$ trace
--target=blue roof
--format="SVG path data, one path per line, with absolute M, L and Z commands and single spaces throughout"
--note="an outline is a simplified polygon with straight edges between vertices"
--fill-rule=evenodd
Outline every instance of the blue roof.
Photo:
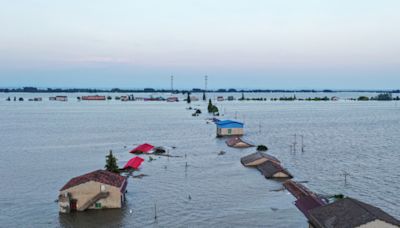
M 244 124 L 240 122 L 229 120 L 225 120 L 221 121 L 217 121 L 216 124 L 219 128 L 243 128 Z

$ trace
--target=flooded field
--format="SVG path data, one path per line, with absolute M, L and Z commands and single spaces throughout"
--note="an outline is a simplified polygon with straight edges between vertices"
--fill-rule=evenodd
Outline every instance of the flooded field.
M 227 148 L 224 139 L 215 138 L 215 125 L 206 123 L 206 103 L 201 101 L 192 103 L 192 107 L 200 108 L 204 112 L 198 117 L 192 117 L 187 103 L 102 101 L 81 102 L 71 99 L 67 102 L 51 102 L 46 98 L 41 102 L 5 102 L 5 98 L 15 94 L 0 94 L 0 143 L 1 147 L 0 178 L 2 185 L 0 189 L 0 227 L 157 227 L 307 227 L 306 220 L 293 204 L 294 198 L 287 191 L 273 191 L 282 187 L 280 182 L 265 179 L 257 170 L 243 167 L 240 162 L 241 157 L 255 150 Z M 400 200 L 398 196 L 400 173 L 400 106 L 395 102 L 354 102 L 341 100 L 336 102 L 314 102 L 298 101 L 292 102 L 224 101 L 217 104 L 226 119 L 237 119 L 245 122 L 246 139 L 269 146 L 269 153 L 279 158 L 294 176 L 295 180 L 306 181 L 309 188 L 321 194 L 344 194 L 377 206 L 400 219 Z M 151 163 L 146 156 L 139 173 L 149 175 L 141 179 L 129 178 L 127 204 L 122 210 L 103 210 L 59 215 L 57 202 L 58 190 L 71 178 L 104 167 L 105 157 L 111 148 L 115 154 L 121 167 L 133 156 L 127 152 L 137 145 L 146 142 L 159 146 L 175 146 L 169 154 L 183 156 L 179 158 L 156 157 Z M 304 135 L 305 152 L 291 152 L 290 147 L 294 140 L 294 134 Z M 349 172 L 348 185 L 344 184 L 343 172 Z M 14 96 L 36 97 L 36 94 L 18 94 Z M 154 208 L 156 204 L 158 220 L 154 221 Z M 221 150 L 226 151 L 226 155 L 218 156 Z M 280 93 L 267 96 L 279 97 Z

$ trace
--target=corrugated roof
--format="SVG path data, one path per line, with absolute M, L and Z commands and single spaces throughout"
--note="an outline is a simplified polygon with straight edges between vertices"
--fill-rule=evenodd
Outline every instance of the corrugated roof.
M 125 169 L 129 168 L 138 169 L 144 160 L 144 159 L 137 156 L 129 160 L 123 168 Z
M 371 222 L 378 219 L 379 220 L 392 224 L 396 226 L 400 226 L 400 221 L 378 208 L 363 202 L 357 200 L 352 198 L 344 198 L 333 203 L 313 209 L 309 211 L 309 219 L 313 226 L 317 228 L 344 228 L 357 227 L 364 224 Z
M 147 153 L 154 148 L 154 146 L 147 143 L 143 144 L 142 144 L 130 151 L 130 153 Z
M 251 147 L 255 146 L 250 143 L 245 141 L 239 137 L 232 137 L 227 140 L 226 139 L 226 144 L 231 147 L 237 147 L 235 146 L 239 143 L 243 143 L 246 144 L 245 147 Z
M 309 195 L 296 200 L 295 203 L 296 206 L 308 219 L 309 215 L 309 211 L 312 209 L 325 205 L 325 203 L 320 199 L 313 195 Z
M 124 183 L 126 180 L 126 178 L 118 174 L 104 170 L 97 170 L 92 172 L 76 177 L 73 178 L 64 185 L 60 190 L 61 191 L 65 190 L 78 185 L 91 181 L 93 181 L 113 186 L 120 188 Z
M 290 173 L 279 164 L 271 161 L 267 161 L 257 166 L 257 169 L 267 178 L 273 178 L 274 174 L 275 174 L 279 172 L 285 173 L 287 175 L 291 178 L 293 177 Z
M 258 152 L 253 153 L 241 158 L 241 163 L 246 166 L 249 163 L 253 162 L 262 158 L 266 158 L 268 160 L 278 163 L 280 163 L 280 161 L 275 157 L 271 155 L 261 152 L 258 151 Z
M 308 188 L 301 184 L 291 180 L 289 180 L 284 183 L 283 184 L 284 187 L 297 199 L 308 196 L 313 195 L 314 193 L 308 189 Z
M 244 124 L 240 122 L 229 120 L 221 120 L 214 123 L 220 128 L 243 128 Z

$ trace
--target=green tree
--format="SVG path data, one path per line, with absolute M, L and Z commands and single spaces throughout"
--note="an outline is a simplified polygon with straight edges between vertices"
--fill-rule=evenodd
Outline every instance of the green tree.
M 119 168 L 117 164 L 117 160 L 115 156 L 113 155 L 112 150 L 110 150 L 109 155 L 106 156 L 106 163 L 105 167 L 107 171 L 113 172 L 115 173 L 119 173 Z
M 267 151 L 268 150 L 267 146 L 263 145 L 258 145 L 257 147 L 257 151 Z
M 212 109 L 213 105 L 211 99 L 209 99 L 208 108 L 208 112 L 211 113 L 212 111 Z
M 187 103 L 191 103 L 190 93 L 188 91 L 187 98 Z
M 360 96 L 360 98 L 359 96 L 357 100 L 360 101 L 367 101 L 370 99 L 366 96 Z
M 211 111 L 213 114 L 218 113 L 219 113 L 218 107 L 217 107 L 214 105 L 212 105 Z

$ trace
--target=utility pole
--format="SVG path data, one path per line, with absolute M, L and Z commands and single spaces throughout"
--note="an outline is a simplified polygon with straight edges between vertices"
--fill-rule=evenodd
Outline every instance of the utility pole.
M 305 148 L 304 144 L 304 141 L 303 140 L 304 136 L 303 135 L 299 135 L 301 136 L 301 152 L 304 152 L 304 146 Z
M 155 201 L 154 206 L 154 219 L 157 220 L 157 205 Z
M 296 152 L 297 136 L 297 134 L 294 134 L 294 143 L 293 144 L 294 152 Z
M 347 176 L 351 176 L 349 175 L 351 174 L 345 171 L 344 170 L 342 175 L 344 176 L 345 180 L 345 185 L 347 185 Z

